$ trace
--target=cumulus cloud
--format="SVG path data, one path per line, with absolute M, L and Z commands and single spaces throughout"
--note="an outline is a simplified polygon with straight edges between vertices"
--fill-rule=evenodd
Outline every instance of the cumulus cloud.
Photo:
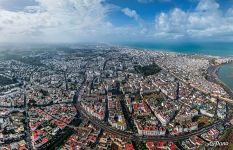
M 127 16 L 134 19 L 135 21 L 139 21 L 140 20 L 140 16 L 138 15 L 136 11 L 128 8 L 124 8 L 123 10 L 122 8 L 122 12 Z
M 98 37 L 103 37 L 110 32 L 111 32 L 112 24 L 106 20 L 106 16 L 107 16 L 110 9 L 107 5 L 103 5 L 104 0 L 56 0 L 56 2 L 53 0 L 36 0 L 38 5 L 24 7 L 24 9 L 20 11 L 13 11 L 2 8 L 0 8 L 0 34 L 5 36 L 0 37 L 0 42 L 29 42 L 27 41 L 36 42 L 66 42 L 91 40 L 98 39 Z
M 136 11 L 129 8 L 123 8 L 122 11 L 125 15 L 133 19 L 139 24 L 140 28 L 140 32 L 143 33 L 147 33 L 148 30 L 144 21 L 141 17 Z
M 182 9 L 176 8 L 166 13 L 163 12 L 155 17 L 155 36 L 167 38 L 201 38 L 212 38 L 216 39 L 220 38 L 229 37 L 233 38 L 233 16 L 232 9 L 229 9 L 226 13 L 222 12 L 219 8 L 219 4 L 214 0 L 200 0 L 194 11 L 183 11 Z
M 3 8 L 9 10 L 16 11 L 24 9 L 24 7 L 32 5 L 36 5 L 37 3 L 33 0 L 0 0 L 0 8 Z
M 219 4 L 214 0 L 201 0 L 198 4 L 196 8 L 197 11 L 206 11 L 211 12 L 215 11 L 219 9 Z
M 120 11 L 130 18 L 135 20 L 138 24 L 117 26 L 113 24 L 109 21 L 109 15 L 113 10 L 113 6 L 108 3 L 104 0 L 56 0 L 56 2 L 53 0 L 22 0 L 20 5 L 18 0 L 0 0 L 0 43 L 15 42 L 37 43 L 84 42 L 104 42 L 121 41 L 130 39 L 135 40 L 148 39 L 150 40 L 166 38 L 198 38 L 202 37 L 207 38 L 226 37 L 233 40 L 233 7 L 223 12 L 217 2 L 213 0 L 200 0 L 198 4 L 194 10 L 185 11 L 176 7 L 168 12 L 162 12 L 155 16 L 155 22 L 145 22 L 142 17 L 134 10 L 129 8 L 121 8 L 118 5 L 117 11 Z M 154 0 L 157 1 L 169 1 L 167 0 Z M 17 5 L 13 3 L 17 1 Z M 147 0 L 148 2 L 153 0 Z
M 228 17 L 233 17 L 233 8 L 229 8 L 231 9 L 228 9 L 227 14 Z

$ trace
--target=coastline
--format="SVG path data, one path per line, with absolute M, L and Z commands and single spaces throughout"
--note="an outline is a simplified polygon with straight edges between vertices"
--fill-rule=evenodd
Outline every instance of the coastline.
M 118 46 L 130 48 L 141 49 L 152 51 L 171 52 L 183 54 L 196 55 L 206 56 L 221 57 L 233 57 L 233 44 L 231 43 L 219 43 L 213 42 L 215 43 L 203 42 L 187 42 L 169 43 L 164 42 L 166 43 L 157 42 L 159 43 L 153 42 L 127 42 L 125 43 L 117 43 L 116 45 Z M 221 51 L 224 50 L 224 52 Z
M 224 64 L 220 64 L 211 66 L 207 69 L 207 77 L 206 79 L 211 82 L 213 82 L 222 86 L 224 90 L 228 93 L 231 98 L 233 98 L 233 90 L 227 85 L 219 78 L 219 70 L 222 66 L 222 65 L 226 64 L 225 62 Z M 229 62 L 227 63 L 232 63 L 233 62 Z

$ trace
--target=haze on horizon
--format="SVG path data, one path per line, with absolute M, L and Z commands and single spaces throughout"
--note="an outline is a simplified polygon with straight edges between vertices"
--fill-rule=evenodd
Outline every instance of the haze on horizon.
M 110 42 L 137 41 L 149 42 L 162 41 L 218 41 L 233 42 L 233 1 L 229 0 L 189 0 L 185 1 L 181 0 L 55 0 L 0 0 L 0 44 L 13 43 L 29 44 L 32 43 L 65 43 L 88 42 Z

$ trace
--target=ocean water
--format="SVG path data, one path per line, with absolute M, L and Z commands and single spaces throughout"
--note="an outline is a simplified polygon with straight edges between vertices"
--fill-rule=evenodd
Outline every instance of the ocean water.
M 148 43 L 139 42 L 135 43 L 124 43 L 121 45 L 136 48 L 165 51 L 170 52 L 174 52 L 190 54 L 207 55 L 215 56 L 228 57 L 233 57 L 233 42 L 231 43 L 222 42 L 208 43 L 201 42 L 199 43 Z M 219 76 L 220 80 L 221 80 L 233 90 L 233 63 L 229 64 L 222 65 L 219 71 Z
M 121 43 L 121 45 L 136 48 L 140 48 L 144 49 L 157 50 L 161 51 L 174 52 L 190 54 L 211 55 L 216 56 L 233 56 L 233 43 L 225 43 L 221 42 L 211 43 L 206 43 L 202 42 L 198 43 L 159 43 L 139 42 L 136 42 L 138 43 Z
M 233 63 L 228 63 L 230 64 L 226 64 L 222 65 L 223 66 L 219 69 L 218 76 L 219 74 L 219 79 L 225 83 L 227 85 L 233 90 Z

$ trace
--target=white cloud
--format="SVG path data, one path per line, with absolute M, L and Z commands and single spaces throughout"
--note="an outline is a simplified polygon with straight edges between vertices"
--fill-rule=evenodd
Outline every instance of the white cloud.
M 33 0 L 0 0 L 0 8 L 14 11 L 22 10 L 25 6 L 34 5 L 38 4 Z
M 127 25 L 123 26 L 115 26 L 110 22 L 108 20 L 109 13 L 120 9 L 115 6 L 107 3 L 106 4 L 105 0 L 56 0 L 56 2 L 53 0 L 35 0 L 36 5 L 26 5 L 20 10 L 15 11 L 4 8 L 0 8 L 0 34 L 3 36 L 0 36 L 0 44 L 7 43 L 56 43 L 65 42 L 63 43 L 72 42 L 108 42 L 121 41 L 131 39 L 136 39 L 140 36 L 146 36 L 145 32 L 147 29 L 142 27 L 143 21 L 138 14 L 134 11 L 129 10 L 125 9 L 125 13 L 130 17 L 136 20 L 140 25 L 131 26 Z
M 145 22 L 142 18 L 136 11 L 129 8 L 122 8 L 118 7 L 117 10 L 122 12 L 129 17 L 135 20 L 138 24 L 134 25 L 115 26 L 107 20 L 114 6 L 110 6 L 105 0 L 28 0 L 22 0 L 23 4 L 15 4 L 19 8 L 15 9 L 13 2 L 17 0 L 0 0 L 0 27 L 0 43 L 13 42 L 39 43 L 64 42 L 93 42 L 104 42 L 121 41 L 130 39 L 135 40 L 148 39 L 153 40 L 161 37 L 168 38 L 199 38 L 206 39 L 206 37 L 213 38 L 220 37 L 228 37 L 228 39 L 233 39 L 233 8 L 231 8 L 225 12 L 221 11 L 219 4 L 212 0 L 201 0 L 194 11 L 183 11 L 182 9 L 176 8 L 168 12 L 162 12 L 155 17 L 155 27 L 149 22 Z M 168 1 L 166 0 L 155 0 L 158 1 Z
M 104 0 L 56 0 L 56 2 L 53 0 L 35 0 L 39 5 L 26 7 L 25 6 L 24 10 L 18 11 L 12 11 L 0 8 L 0 34 L 5 36 L 0 36 L 0 43 L 7 42 L 63 42 L 82 41 L 100 39 L 105 38 L 105 35 L 109 35 L 113 27 L 111 23 L 106 20 L 106 16 L 108 15 L 110 9 L 107 5 L 103 5 Z
M 233 8 L 229 8 L 231 9 L 228 9 L 227 14 L 228 17 L 233 17 Z
M 122 11 L 125 15 L 131 18 L 132 18 L 139 24 L 140 28 L 139 31 L 140 29 L 140 33 L 146 34 L 148 31 L 148 30 L 144 21 L 136 11 L 129 8 L 123 8 Z
M 185 38 L 204 39 L 208 38 L 219 39 L 229 38 L 230 35 L 232 40 L 233 36 L 233 21 L 232 17 L 233 17 L 232 9 L 229 9 L 225 15 L 219 8 L 219 4 L 214 0 L 200 0 L 195 10 L 190 12 L 191 11 L 184 11 L 178 8 L 176 8 L 166 13 L 163 12 L 155 17 L 155 36 L 174 39 L 175 38 Z
M 219 8 L 219 4 L 214 0 L 201 0 L 198 4 L 198 6 L 196 8 L 197 11 L 210 11 L 208 12 L 217 11 Z
M 135 21 L 139 21 L 140 19 L 140 17 L 135 10 L 132 10 L 128 8 L 124 8 L 123 10 L 122 8 L 122 12 L 127 16 L 134 19 Z

